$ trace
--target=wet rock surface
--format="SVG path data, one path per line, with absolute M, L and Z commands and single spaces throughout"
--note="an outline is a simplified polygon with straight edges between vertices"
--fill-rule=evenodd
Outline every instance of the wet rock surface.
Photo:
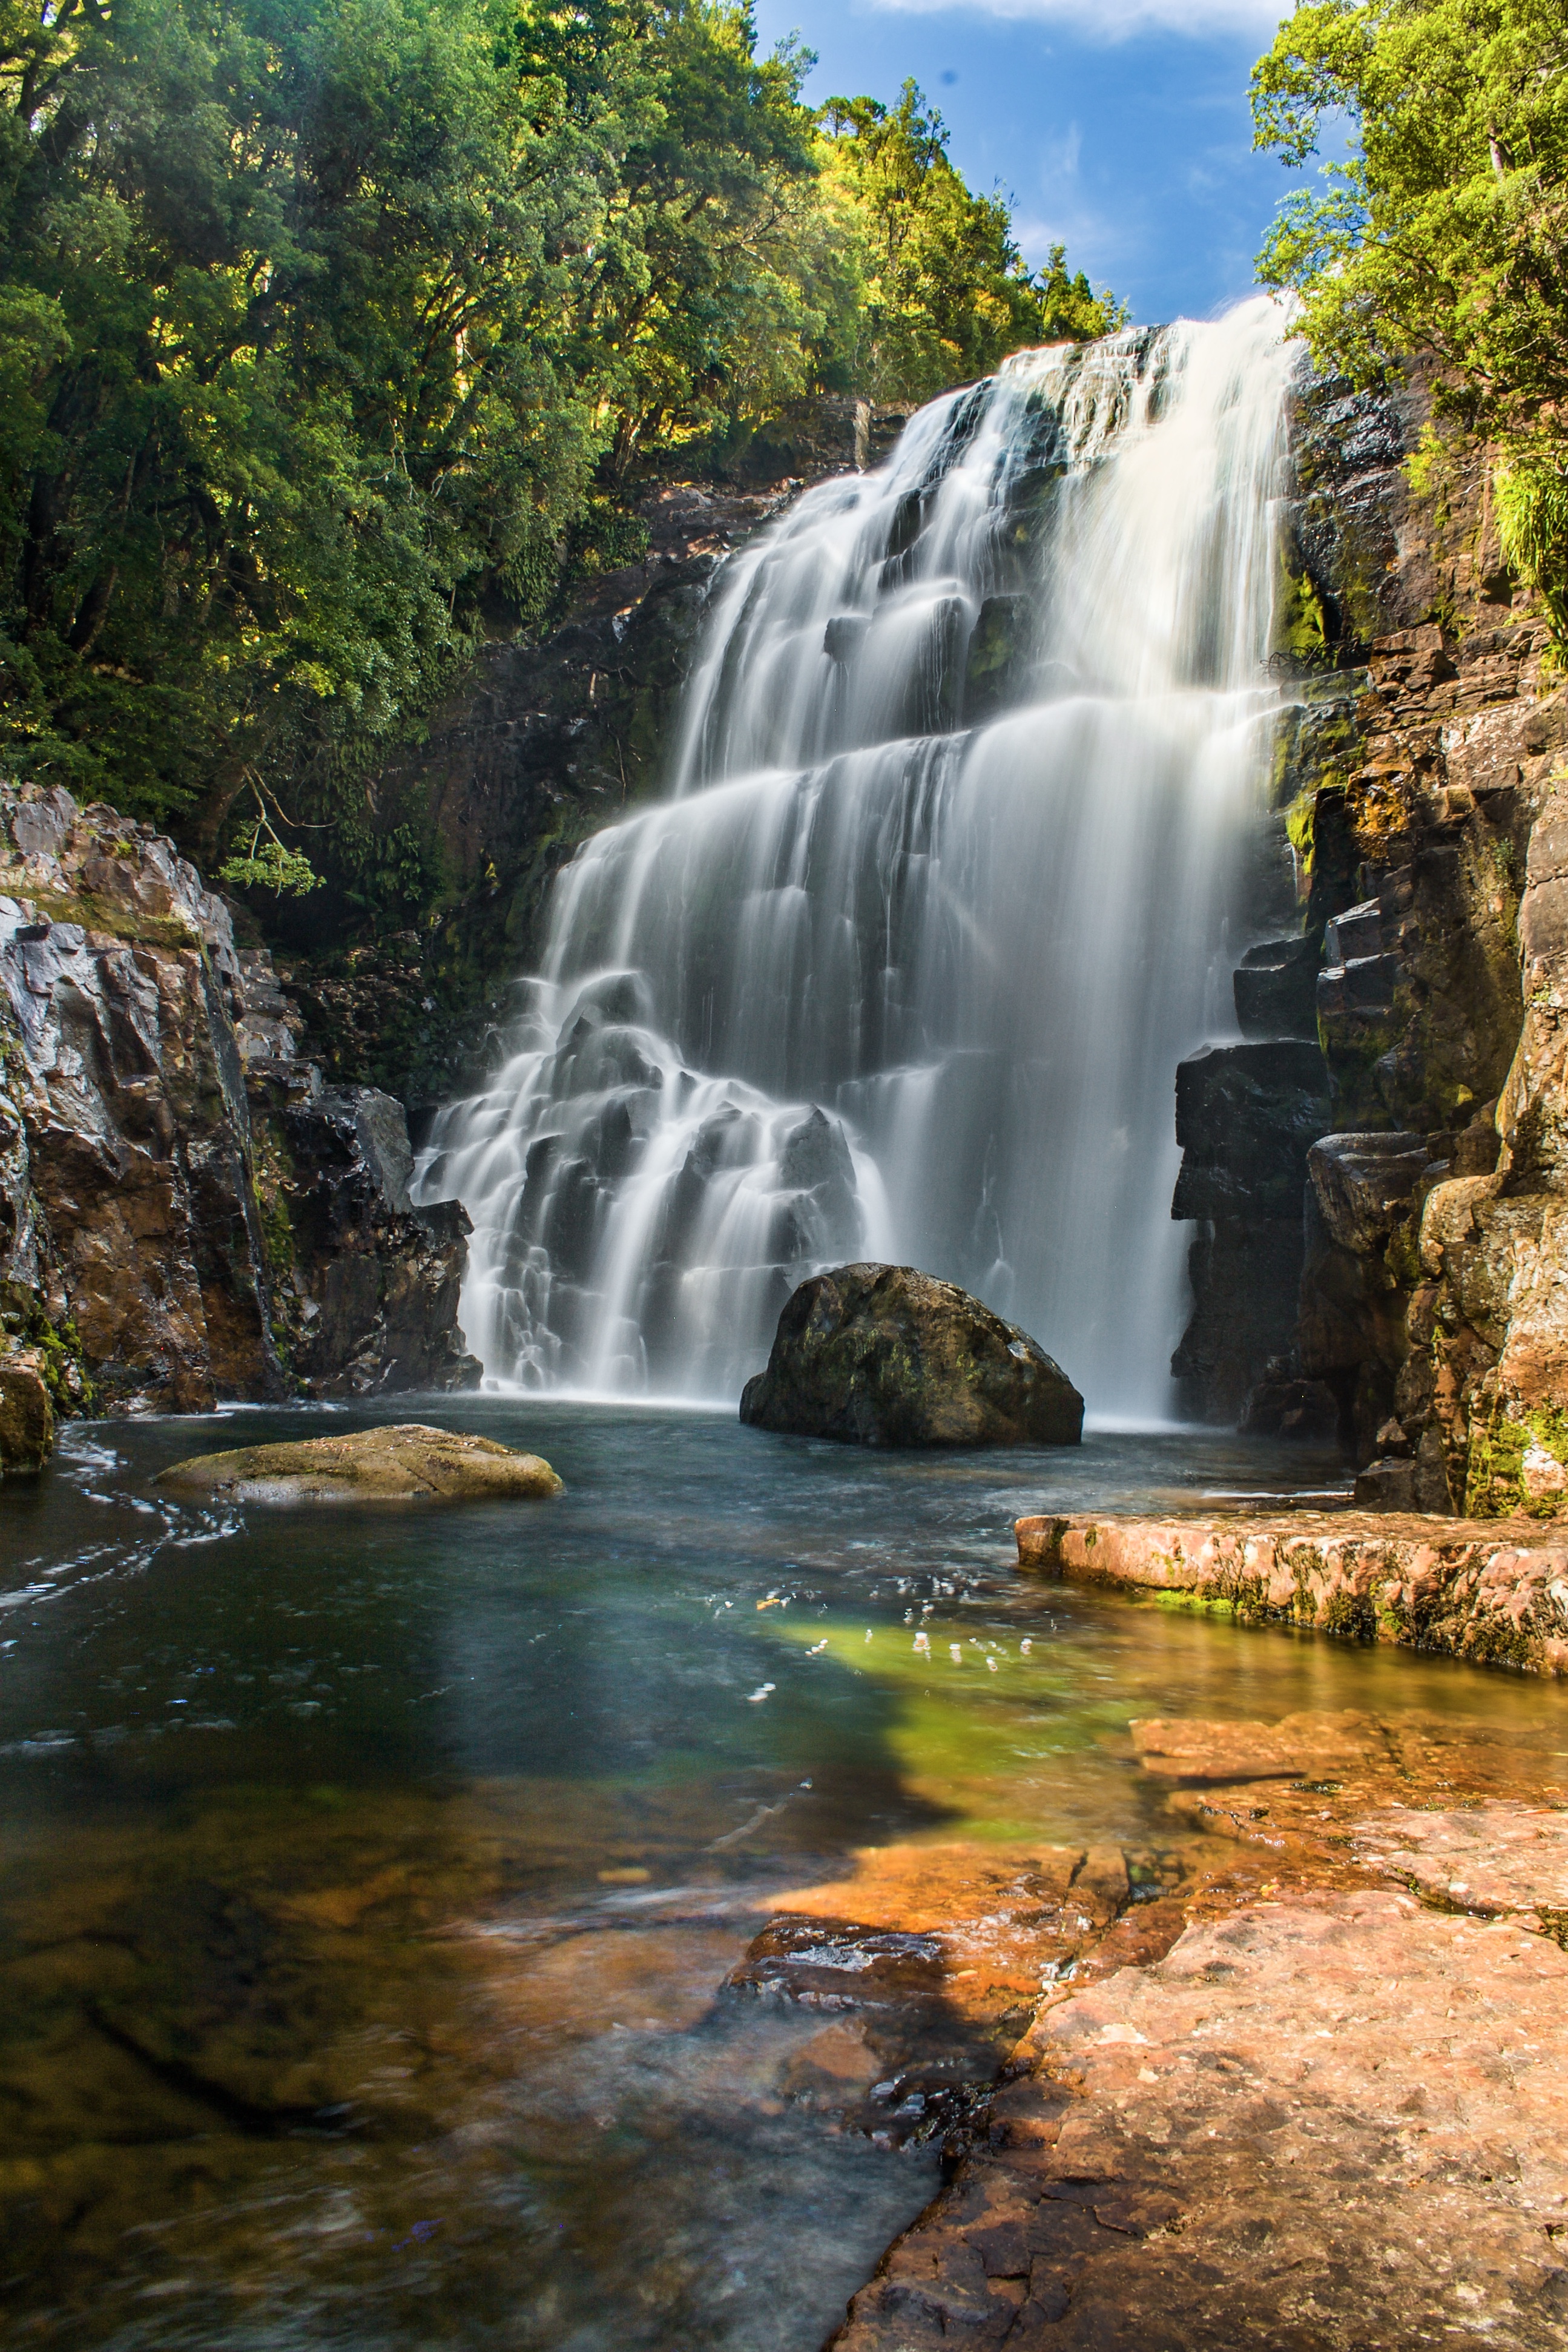
M 1172 1811 L 1210 1833 L 1179 1890 L 1150 1906 L 1148 1948 L 1117 1969 L 1111 1948 L 1135 1911 L 1102 1939 L 1094 1980 L 1051 1990 L 1012 2054 L 1002 2086 L 956 2144 L 951 2183 L 854 2301 L 835 2352 L 925 2352 L 959 2336 L 974 2346 L 1176 2347 L 1415 2346 L 1446 2337 L 1535 2348 L 1561 2344 L 1568 2290 L 1560 2242 L 1568 2224 L 1563 1949 L 1564 1790 L 1535 1786 L 1525 1799 L 1503 1751 L 1442 1720 L 1301 1715 L 1280 1722 L 1136 1724 L 1141 1762 L 1170 1781 Z
M 411 1423 L 299 1442 L 265 1444 L 188 1458 L 161 1472 L 158 1483 L 176 1492 L 199 1493 L 242 1502 L 421 1496 L 443 1499 L 551 1496 L 562 1491 L 562 1481 L 542 1459 L 476 1435 Z
M 1382 1641 L 1553 1675 L 1568 1674 L 1568 1548 L 1534 1522 L 1468 1523 L 1440 1516 L 1295 1512 L 1272 1517 L 1155 1521 L 1131 1518 L 1025 1517 L 1016 1524 L 1020 1564 L 1028 1569 L 1223 1607 L 1247 1622 L 1292 1623 L 1360 1639 Z
M 1083 1399 L 1037 1342 L 960 1289 L 909 1268 L 868 1264 L 845 1266 L 810 1278 L 797 1288 L 782 1313 L 767 1369 L 748 1382 L 741 1402 L 741 1420 L 764 1429 L 879 1446 L 1076 1444 L 1082 1435 Z
M 216 1401 L 472 1385 L 479 1377 L 455 1320 L 468 1230 L 461 1210 L 415 1211 L 406 1191 L 410 1159 L 403 1106 L 369 1089 L 323 1092 L 318 1068 L 298 1053 L 301 1024 L 263 950 L 237 949 L 229 909 L 169 842 L 100 803 L 80 808 L 67 792 L 0 787 L 0 1339 L 40 1349 L 55 1410 L 203 1411 Z
M 1301 1202 L 1309 1148 L 1331 1118 L 1328 1072 L 1316 1041 L 1289 1036 L 1205 1049 L 1180 1064 L 1176 1073 L 1176 1134 L 1184 1154 L 1170 1212 L 1174 1220 L 1196 1222 L 1199 1234 L 1190 1255 L 1195 1309 L 1171 1365 L 1181 1393 L 1193 1412 L 1232 1419 L 1239 1417 L 1262 1366 L 1292 1348 L 1303 1248 Z

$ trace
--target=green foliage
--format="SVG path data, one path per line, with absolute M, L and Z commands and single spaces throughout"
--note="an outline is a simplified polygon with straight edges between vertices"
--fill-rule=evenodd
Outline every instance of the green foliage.
M 1257 144 L 1276 149 L 1290 168 L 1310 163 L 1324 129 L 1350 121 L 1354 152 L 1282 203 L 1258 265 L 1267 282 L 1303 296 L 1302 327 L 1318 358 L 1365 384 L 1415 352 L 1428 352 L 1443 363 L 1437 402 L 1502 447 L 1500 498 L 1510 561 L 1546 596 L 1562 640 L 1568 578 L 1561 450 L 1568 375 L 1568 26 L 1559 0 L 1310 0 L 1287 20 L 1252 77 Z M 1440 448 L 1435 438 L 1415 454 L 1412 478 L 1429 480 Z
M 817 386 L 919 394 L 983 371 L 1017 342 L 1100 331 L 1114 314 L 1058 256 L 1037 280 L 1019 263 L 1001 203 L 972 196 L 946 161 L 944 131 L 910 88 L 893 114 L 860 100 L 827 131 L 800 96 L 810 57 L 792 43 L 759 58 L 751 16 L 731 0 L 0 0 L 0 747 L 23 772 L 182 826 L 236 886 L 297 893 L 325 870 L 364 908 L 422 903 L 438 883 L 419 812 L 367 808 L 362 778 L 417 725 L 489 632 L 548 626 L 567 586 L 641 551 L 625 484 L 633 461 L 756 423 Z M 309 859 L 290 833 L 309 820 L 326 835 Z
M 1521 579 L 1541 594 L 1551 614 L 1559 646 L 1568 646 L 1568 471 L 1561 461 L 1543 455 L 1523 456 L 1499 470 L 1495 483 L 1497 517 L 1503 556 Z
M 1108 293 L 1095 297 L 1084 275 L 1069 276 L 1062 246 L 1055 247 L 1043 275 L 1030 273 L 1012 239 L 1009 209 L 1000 197 L 973 195 L 948 161 L 946 127 L 911 80 L 892 111 L 868 98 L 830 100 L 823 113 L 829 138 L 828 183 L 842 203 L 856 247 L 863 291 L 855 362 L 858 384 L 884 399 L 921 399 L 993 369 L 1008 352 L 1024 346 L 1089 339 L 1115 330 L 1127 315 Z

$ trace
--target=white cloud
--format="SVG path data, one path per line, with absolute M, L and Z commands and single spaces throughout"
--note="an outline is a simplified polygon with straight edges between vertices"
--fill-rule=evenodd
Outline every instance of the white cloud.
M 1199 38 L 1242 33 L 1267 40 L 1289 9 L 1278 0 L 873 0 L 873 5 L 890 11 L 919 14 L 978 14 L 1008 20 L 1049 23 L 1110 43 L 1141 32 L 1160 30 Z

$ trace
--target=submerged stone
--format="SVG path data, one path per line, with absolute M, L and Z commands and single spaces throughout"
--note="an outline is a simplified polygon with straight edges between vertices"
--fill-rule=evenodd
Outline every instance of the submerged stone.
M 397 1424 L 295 1443 L 271 1444 L 191 1457 L 160 1473 L 158 1484 L 176 1489 L 241 1501 L 430 1496 L 444 1499 L 550 1496 L 562 1491 L 563 1482 L 544 1460 L 477 1435 L 419 1424 Z
M 956 1286 L 907 1267 L 859 1263 L 825 1272 L 799 1286 L 783 1309 L 767 1369 L 746 1384 L 740 1408 L 742 1421 L 767 1429 L 880 1446 L 1076 1444 L 1080 1440 L 1084 1402 L 1067 1376 L 1034 1339 Z

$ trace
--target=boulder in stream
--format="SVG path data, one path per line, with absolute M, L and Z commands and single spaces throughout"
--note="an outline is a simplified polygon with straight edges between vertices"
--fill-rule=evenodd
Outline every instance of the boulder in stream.
M 158 1484 L 178 1491 L 243 1502 L 419 1497 L 450 1499 L 551 1496 L 562 1491 L 563 1482 L 545 1461 L 479 1436 L 421 1424 L 397 1424 L 295 1442 L 257 1445 L 187 1458 L 160 1473 Z
M 739 1408 L 742 1421 L 765 1429 L 880 1446 L 1076 1444 L 1080 1439 L 1085 1403 L 1066 1375 L 1033 1338 L 958 1287 L 909 1267 L 855 1263 L 812 1276 L 795 1290 L 782 1311 L 767 1369 L 747 1382 Z

